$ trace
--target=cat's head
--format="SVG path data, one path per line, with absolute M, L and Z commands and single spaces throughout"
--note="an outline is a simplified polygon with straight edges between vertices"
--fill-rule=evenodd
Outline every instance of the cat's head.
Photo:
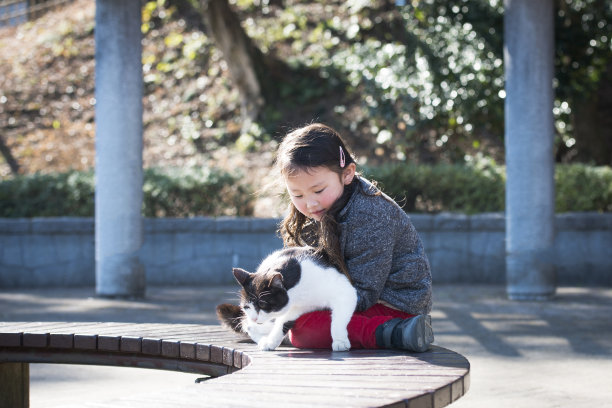
M 261 324 L 265 323 L 273 319 L 287 306 L 289 299 L 286 289 L 283 284 L 283 277 L 278 271 L 269 271 L 252 273 L 240 268 L 234 268 L 233 273 L 235 278 L 242 287 L 241 298 L 241 306 L 249 319 L 256 323 Z

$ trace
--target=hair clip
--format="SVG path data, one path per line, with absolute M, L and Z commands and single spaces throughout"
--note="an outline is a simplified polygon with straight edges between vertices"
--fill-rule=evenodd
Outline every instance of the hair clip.
M 340 167 L 343 168 L 345 167 L 345 155 L 343 150 L 341 146 L 339 146 L 340 154 Z

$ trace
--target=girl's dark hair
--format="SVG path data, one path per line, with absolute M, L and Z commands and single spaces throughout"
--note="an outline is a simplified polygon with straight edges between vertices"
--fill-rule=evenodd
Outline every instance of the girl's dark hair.
M 340 135 L 332 128 L 323 124 L 315 123 L 295 130 L 286 135 L 279 147 L 276 159 L 276 164 L 282 175 L 288 176 L 297 171 L 309 171 L 309 169 L 316 167 L 324 166 L 337 173 L 341 176 L 344 168 L 340 166 L 341 160 L 340 148 L 342 149 L 345 157 L 345 166 L 355 162 L 351 155 L 348 151 Z
M 313 168 L 323 166 L 336 173 L 341 177 L 346 166 L 355 162 L 339 134 L 332 128 L 322 124 L 316 123 L 295 130 L 285 136 L 278 149 L 276 161 L 276 165 L 281 175 L 287 177 L 299 171 L 309 171 Z M 317 253 L 324 256 L 348 277 L 348 272 L 339 246 L 339 229 L 336 217 L 338 213 L 346 204 L 358 182 L 356 176 L 351 184 L 345 187 L 343 195 L 336 201 L 319 222 L 315 222 L 304 215 L 290 202 L 288 214 L 281 223 L 279 231 L 285 246 L 302 246 L 309 245 L 316 248 Z M 341 166 L 341 160 L 344 160 L 344 166 Z

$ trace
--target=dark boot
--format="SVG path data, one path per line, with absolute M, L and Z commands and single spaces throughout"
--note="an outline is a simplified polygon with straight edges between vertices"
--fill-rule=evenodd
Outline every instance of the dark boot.
M 375 334 L 378 347 L 393 349 L 399 349 L 418 352 L 422 352 L 426 351 L 434 340 L 433 330 L 431 324 L 431 317 L 428 315 L 418 315 L 408 319 L 396 318 L 388 321 L 377 327 Z

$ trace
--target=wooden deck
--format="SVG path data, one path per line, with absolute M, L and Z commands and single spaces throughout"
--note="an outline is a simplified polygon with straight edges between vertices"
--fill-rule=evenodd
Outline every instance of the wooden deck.
M 348 352 L 335 352 L 323 350 L 303 350 L 282 346 L 272 352 L 260 352 L 253 344 L 218 326 L 168 324 L 0 322 L 0 364 L 0 374 L 16 367 L 16 363 L 43 363 L 86 364 L 142 367 L 199 373 L 216 377 L 184 390 L 179 395 L 166 392 L 124 400 L 118 406 L 141 407 L 314 407 L 376 407 L 381 406 L 404 407 L 443 407 L 460 398 L 469 388 L 469 362 L 461 355 L 445 348 L 434 346 L 429 352 L 412 354 L 400 351 L 382 350 L 356 350 Z M 0 383 L 0 394 L 4 394 L 10 385 Z

